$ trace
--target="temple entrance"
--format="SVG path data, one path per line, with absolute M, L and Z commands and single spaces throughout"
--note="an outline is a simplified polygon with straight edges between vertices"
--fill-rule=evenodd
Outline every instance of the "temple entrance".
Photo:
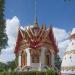
M 32 56 L 32 63 L 39 63 L 39 57 L 38 56 L 36 57 Z

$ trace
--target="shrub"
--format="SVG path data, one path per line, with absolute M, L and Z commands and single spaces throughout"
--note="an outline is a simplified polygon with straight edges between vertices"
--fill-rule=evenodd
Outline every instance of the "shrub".
M 46 71 L 42 72 L 44 71 L 32 71 L 20 72 L 13 72 L 15 71 L 9 72 L 0 72 L 0 75 L 58 75 L 57 72 L 56 72 L 53 70 L 50 70 Z

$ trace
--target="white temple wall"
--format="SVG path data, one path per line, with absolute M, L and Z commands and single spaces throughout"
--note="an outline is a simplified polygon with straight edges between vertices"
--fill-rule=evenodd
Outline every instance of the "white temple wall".
M 65 74 L 64 75 L 75 75 L 75 35 L 74 34 L 75 34 L 75 29 L 72 30 L 70 37 L 72 37 L 72 38 L 70 38 L 70 43 L 68 45 L 67 49 L 66 50 L 62 61 L 62 64 L 61 64 L 61 75 Z M 72 36 L 73 36 L 73 37 Z
M 66 54 L 63 58 L 62 65 L 60 66 L 74 66 L 75 64 L 75 54 Z M 70 57 L 71 57 L 71 58 L 70 59 Z

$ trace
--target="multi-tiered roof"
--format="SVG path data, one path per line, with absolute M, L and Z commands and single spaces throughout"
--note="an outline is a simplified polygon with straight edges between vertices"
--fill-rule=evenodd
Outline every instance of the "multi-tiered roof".
M 19 29 L 17 40 L 15 49 L 15 53 L 16 53 L 20 52 L 18 51 L 22 49 L 30 48 L 35 50 L 38 49 L 43 46 L 49 47 L 56 52 L 58 51 L 57 44 L 56 46 L 56 41 L 54 37 L 53 31 L 51 26 L 47 29 L 46 30 L 46 26 L 44 23 L 41 28 L 38 26 L 38 24 L 37 20 L 36 20 L 33 27 L 28 27 L 28 29 L 24 28 L 26 29 L 24 30 Z

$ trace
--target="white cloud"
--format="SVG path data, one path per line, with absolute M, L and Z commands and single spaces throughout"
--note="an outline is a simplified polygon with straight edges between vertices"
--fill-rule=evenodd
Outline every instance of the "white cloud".
M 6 22 L 6 32 L 9 40 L 8 43 L 10 46 L 14 44 L 15 46 L 15 41 L 17 36 L 19 25 L 20 25 L 19 22 L 18 18 L 16 16 L 11 19 L 8 19 Z M 12 42 L 13 42 L 13 43 L 12 44 Z
M 58 42 L 62 41 L 67 39 L 69 35 L 68 36 L 68 32 L 64 29 L 56 28 L 54 26 L 53 31 L 55 36 Z
M 69 42 L 70 42 L 68 38 L 69 37 L 69 33 L 64 29 L 57 28 L 53 28 L 54 35 L 58 43 L 59 53 L 60 57 L 62 58 L 66 49 Z
M 0 57 L 0 62 L 4 62 L 5 63 L 9 61 L 11 61 L 15 59 L 15 55 L 13 51 L 13 48 L 5 48 L 7 49 L 3 49 L 1 54 Z
M 59 48 L 59 54 L 62 59 L 64 55 L 64 51 L 65 53 L 67 46 L 68 48 L 68 43 L 71 41 L 68 40 L 63 41 L 59 42 L 58 46 Z
M 8 47 L 7 48 L 2 50 L 1 53 L 0 58 L 0 62 L 2 62 L 6 63 L 7 61 L 11 61 L 15 59 L 14 49 L 15 47 L 16 42 L 15 42 L 17 38 L 18 30 L 20 24 L 18 18 L 16 16 L 11 19 L 7 19 L 6 24 L 6 31 L 8 38 Z

